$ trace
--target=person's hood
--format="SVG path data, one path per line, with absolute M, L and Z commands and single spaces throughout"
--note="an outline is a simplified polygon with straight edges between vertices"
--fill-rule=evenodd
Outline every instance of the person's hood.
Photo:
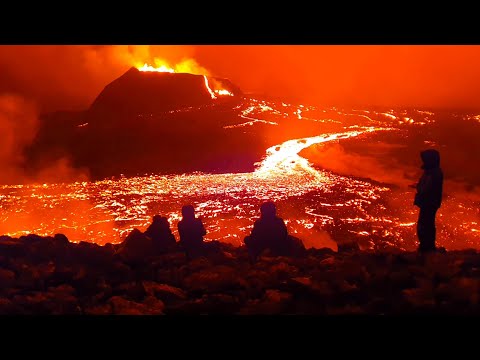
M 429 149 L 421 152 L 420 155 L 423 163 L 422 168 L 425 169 L 432 169 L 439 168 L 440 166 L 440 155 L 438 151 L 433 149 Z

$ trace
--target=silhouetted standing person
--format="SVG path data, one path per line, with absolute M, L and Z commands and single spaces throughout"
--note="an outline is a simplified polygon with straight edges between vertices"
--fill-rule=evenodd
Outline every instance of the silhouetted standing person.
M 274 256 L 291 256 L 296 255 L 305 250 L 303 244 L 300 240 L 289 235 L 284 220 L 276 215 L 276 208 L 273 202 L 268 201 L 262 204 L 260 209 L 261 213 L 261 218 L 255 221 L 251 234 L 244 239 L 245 244 L 252 260 L 255 261 L 264 250 L 269 249 Z
M 195 217 L 195 211 L 193 205 L 187 205 L 182 207 L 182 220 L 178 224 L 178 228 L 180 239 L 180 243 L 184 248 L 188 257 L 191 258 L 200 255 L 202 252 L 204 243 L 203 242 L 203 236 L 207 234 L 203 224 L 201 220 Z
M 153 218 L 152 223 L 145 232 L 145 234 L 152 239 L 153 245 L 155 250 L 161 252 L 167 251 L 175 246 L 176 240 L 170 228 L 170 225 L 167 218 L 156 214 Z
M 437 212 L 441 205 L 443 189 L 443 173 L 440 167 L 440 155 L 438 151 L 433 149 L 421 151 L 420 156 L 423 163 L 422 168 L 424 172 L 416 186 L 417 191 L 415 197 L 414 204 L 420 208 L 419 216 L 417 226 L 417 233 L 420 244 L 419 251 L 434 251 L 436 248 L 435 242 L 436 238 L 435 217 Z

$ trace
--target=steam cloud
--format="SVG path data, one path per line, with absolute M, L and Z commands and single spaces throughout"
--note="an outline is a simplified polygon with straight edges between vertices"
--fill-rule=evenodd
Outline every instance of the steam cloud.
M 20 168 L 23 162 L 22 152 L 24 147 L 29 144 L 35 137 L 38 126 L 38 120 L 36 110 L 34 105 L 18 96 L 12 95 L 0 95 L 0 132 L 1 136 L 0 145 L 0 183 L 11 179 L 18 178 L 22 172 Z
M 0 147 L 0 184 L 36 182 L 81 181 L 88 179 L 88 175 L 84 170 L 72 168 L 68 158 L 62 158 L 55 162 L 50 164 L 34 173 L 27 172 L 24 166 L 24 150 L 34 139 L 39 128 L 39 118 L 35 104 L 17 95 L 9 94 L 4 94 L 0 96 L 0 132 L 1 136 Z
M 406 169 L 404 165 L 400 166 L 395 163 L 394 159 L 390 159 L 390 164 L 384 164 L 379 159 L 372 156 L 362 155 L 346 151 L 339 143 L 326 146 L 320 145 L 313 146 L 305 150 L 303 154 L 312 163 L 327 170 L 343 175 L 348 175 L 363 178 L 367 178 L 379 182 L 394 185 L 401 187 L 405 187 L 418 179 L 408 175 L 411 173 L 419 172 L 415 168 Z M 382 147 L 387 145 L 378 145 Z
M 388 163 L 382 162 L 380 156 L 372 156 L 346 151 L 340 143 L 325 145 L 314 145 L 304 150 L 301 155 L 306 158 L 315 165 L 338 174 L 363 178 L 370 179 L 378 182 L 396 186 L 402 191 L 409 185 L 417 182 L 422 172 L 420 168 L 399 163 L 394 157 L 388 157 Z M 455 157 L 445 157 L 442 161 L 441 166 L 444 172 L 445 177 L 444 184 L 444 193 L 446 196 L 453 195 L 457 198 L 462 199 L 469 199 L 475 201 L 480 201 L 480 190 L 479 183 L 475 185 L 471 182 L 477 179 L 472 179 L 468 182 L 455 177 L 471 170 L 467 166 L 463 172 L 455 171 L 457 162 L 465 156 L 459 156 Z M 393 144 L 380 143 L 371 145 L 371 149 L 378 149 L 377 153 L 382 152 L 389 147 L 402 146 Z
M 39 123 L 36 105 L 16 95 L 4 94 L 0 96 L 0 184 L 9 184 L 55 182 L 68 182 L 88 179 L 87 174 L 80 169 L 73 168 L 65 157 L 33 174 L 25 172 L 24 165 L 23 149 L 35 138 Z M 32 189 L 18 188 L 14 191 L 23 196 L 30 198 L 31 205 L 24 211 L 18 211 L 16 204 L 0 203 L 0 210 L 2 217 L 0 224 L 0 234 L 41 232 L 34 230 L 46 227 L 42 223 L 47 222 L 53 218 L 66 219 L 59 229 L 51 229 L 65 234 L 72 240 L 88 240 L 82 238 L 84 231 L 84 219 L 93 216 L 98 219 L 97 224 L 91 226 L 92 233 L 102 232 L 109 235 L 111 239 L 115 238 L 113 225 L 108 216 L 95 208 L 95 204 L 88 199 L 72 200 L 64 203 L 60 206 L 45 207 L 41 199 L 36 205 L 37 199 L 30 193 Z M 53 186 L 43 190 L 50 196 L 58 196 L 63 192 Z M 43 235 L 52 235 L 51 232 Z

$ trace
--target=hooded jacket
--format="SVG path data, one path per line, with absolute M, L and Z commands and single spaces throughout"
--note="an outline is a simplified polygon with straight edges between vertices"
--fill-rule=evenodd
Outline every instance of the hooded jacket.
M 422 167 L 424 172 L 417 185 L 417 192 L 415 196 L 414 205 L 415 205 L 421 208 L 432 208 L 437 209 L 441 206 L 443 191 L 443 173 L 440 167 L 440 155 L 438 151 L 433 149 L 422 151 L 420 155 L 423 163 Z

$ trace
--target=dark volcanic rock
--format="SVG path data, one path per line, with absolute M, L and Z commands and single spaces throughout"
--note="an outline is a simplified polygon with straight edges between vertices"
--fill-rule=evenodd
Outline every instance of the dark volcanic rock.
M 54 236 L 54 240 L 60 245 L 69 245 L 70 243 L 67 237 L 63 234 L 55 234 Z
M 113 313 L 113 307 L 111 303 L 105 303 L 107 304 L 102 304 L 89 306 L 85 308 L 84 313 L 87 315 L 112 315 Z
M 35 234 L 27 234 L 29 235 L 22 236 L 18 239 L 22 242 L 27 246 L 32 244 L 41 242 L 45 240 L 45 238 Z
M 108 279 L 113 286 L 126 282 L 133 280 L 134 276 L 131 268 L 127 265 L 120 261 L 115 261 L 110 268 L 107 269 L 105 274 Z
M 248 315 L 270 315 L 284 313 L 287 311 L 292 300 L 292 294 L 274 289 L 268 289 L 265 293 L 262 299 L 249 301 L 240 311 L 239 314 Z
M 131 301 L 119 296 L 113 296 L 109 301 L 113 309 L 113 314 L 122 315 L 163 315 L 164 305 L 161 301 L 151 297 L 146 298 L 143 303 Z
M 72 248 L 71 244 L 68 240 L 65 235 L 58 234 L 53 237 L 39 237 L 35 235 L 30 235 L 20 238 L 27 249 L 28 255 L 27 253 L 28 258 L 37 263 L 42 262 L 46 262 L 52 260 L 56 260 L 60 262 L 70 262 L 70 251 Z
M 13 271 L 5 269 L 0 268 L 0 291 L 4 288 L 11 287 L 15 280 L 15 274 Z
M 113 261 L 113 257 L 114 253 L 112 248 L 98 245 L 94 243 L 83 241 L 72 246 L 72 255 L 75 261 L 85 263 L 92 265 L 101 266 Z
M 138 282 L 132 282 L 128 283 L 125 283 L 118 286 L 113 289 L 113 295 L 121 295 L 131 300 L 140 302 L 147 296 L 147 292 L 144 287 L 142 283 Z
M 187 299 L 187 295 L 182 289 L 178 288 L 165 284 L 160 284 L 155 282 L 149 281 L 144 281 L 143 286 L 149 296 L 153 296 L 162 300 L 166 305 L 170 304 L 175 303 L 179 301 Z
M 238 314 L 327 314 L 332 315 L 357 314 L 480 314 L 478 307 L 480 300 L 480 254 L 470 251 L 427 254 L 356 251 L 339 252 L 309 251 L 306 258 L 261 256 L 255 264 L 250 262 L 243 249 L 220 245 L 222 258 L 211 255 L 188 261 L 182 253 L 176 252 L 150 256 L 148 239 L 137 230 L 131 233 L 129 246 L 100 246 L 88 243 L 73 244 L 61 235 L 50 237 L 26 236 L 19 239 L 3 237 L 0 241 L 5 252 L 0 263 L 0 314 Z
M 13 297 L 12 302 L 22 307 L 23 311 L 27 314 L 43 314 L 47 315 L 56 314 L 80 314 L 81 312 L 75 297 L 67 292 L 68 293 L 53 290 L 46 292 L 33 292 L 29 294 L 17 295 Z
M 204 293 L 208 292 L 210 293 L 242 288 L 246 288 L 247 285 L 244 279 L 242 279 L 235 269 L 223 265 L 218 266 L 214 266 L 207 269 L 196 272 L 188 276 L 184 280 L 184 285 L 186 289 L 192 292 L 200 292 Z
M 355 252 L 360 250 L 358 242 L 344 242 L 346 243 L 342 243 L 338 244 L 338 252 Z
M 15 304 L 10 300 L 6 298 L 0 297 L 0 315 L 18 314 L 21 313 L 21 309 L 19 309 L 19 306 Z
M 0 243 L 0 255 L 8 258 L 25 256 L 24 255 L 26 254 L 26 249 L 24 243 L 16 239 L 6 238 L 4 238 Z

